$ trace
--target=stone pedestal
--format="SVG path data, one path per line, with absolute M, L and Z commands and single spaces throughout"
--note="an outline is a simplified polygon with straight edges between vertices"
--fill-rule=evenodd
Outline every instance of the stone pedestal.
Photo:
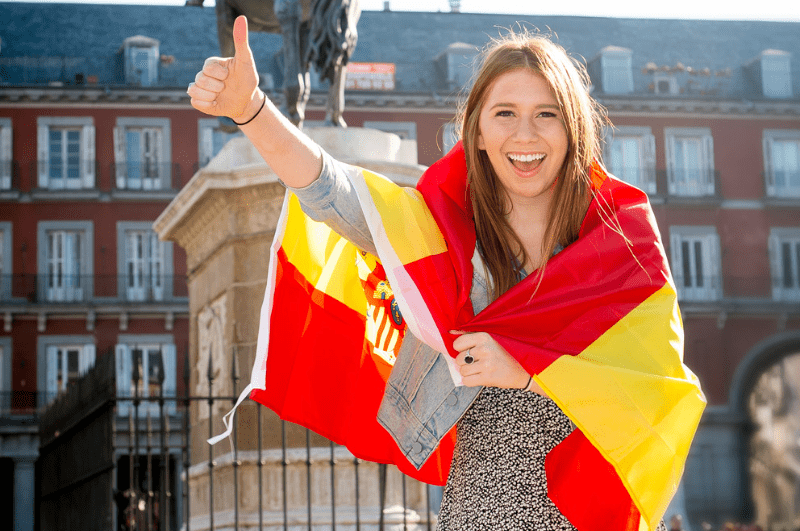
M 235 138 L 204 168 L 197 173 L 153 224 L 160 238 L 177 242 L 187 253 L 190 324 L 190 395 L 236 396 L 248 382 L 256 345 L 260 314 L 268 269 L 269 250 L 285 192 L 275 175 L 246 138 Z M 233 528 L 238 513 L 240 529 L 259 525 L 259 461 L 261 465 L 261 513 L 266 529 L 284 528 L 284 502 L 289 529 L 307 529 L 309 505 L 315 529 L 330 528 L 334 511 L 337 529 L 354 529 L 357 517 L 364 530 L 376 528 L 379 520 L 378 465 L 362 462 L 356 466 L 352 455 L 343 448 L 336 448 L 332 487 L 329 442 L 313 434 L 310 438 L 311 453 L 306 455 L 306 430 L 287 424 L 284 439 L 281 423 L 273 413 L 248 401 L 237 410 L 236 459 L 228 440 L 210 448 L 205 439 L 224 430 L 220 417 L 232 407 L 231 400 L 219 400 L 211 406 L 205 401 L 193 401 L 190 412 L 191 434 L 191 468 L 184 472 L 189 482 L 190 526 L 194 530 L 215 529 Z M 403 185 L 414 185 L 425 168 L 417 164 L 415 144 L 381 131 L 356 128 L 339 129 L 313 128 L 305 132 L 337 159 L 376 171 Z M 384 515 L 387 530 L 406 520 L 411 530 L 425 512 L 425 485 L 406 479 L 406 500 L 403 504 L 402 476 L 390 466 Z M 360 478 L 358 500 L 355 494 L 355 470 Z M 284 461 L 281 448 L 285 439 L 288 453 Z

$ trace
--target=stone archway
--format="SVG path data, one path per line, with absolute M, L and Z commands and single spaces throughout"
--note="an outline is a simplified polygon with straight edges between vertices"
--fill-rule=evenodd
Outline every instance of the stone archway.
M 778 335 L 757 345 L 745 359 L 737 370 L 731 391 L 731 403 L 750 420 L 751 431 L 747 434 L 748 444 L 743 446 L 743 469 L 748 480 L 748 490 L 753 504 L 753 519 L 762 529 L 772 531 L 789 531 L 800 528 L 800 333 L 795 331 Z

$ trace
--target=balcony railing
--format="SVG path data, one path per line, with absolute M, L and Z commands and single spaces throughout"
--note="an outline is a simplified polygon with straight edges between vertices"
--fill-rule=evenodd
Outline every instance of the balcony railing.
M 35 415 L 41 410 L 58 395 L 54 393 L 27 391 L 0 391 L 0 418 L 5 418 L 15 415 L 24 416 Z
M 165 275 L 154 277 L 143 275 L 138 276 L 112 275 L 60 275 L 38 274 L 0 275 L 0 302 L 15 303 L 21 300 L 31 303 L 47 303 L 51 304 L 78 303 L 107 299 L 129 303 L 156 303 L 173 301 L 177 298 L 184 298 L 188 296 L 188 291 L 186 277 L 181 275 Z
M 19 181 L 19 166 L 17 161 L 9 160 L 0 160 L 0 193 L 7 191 L 18 191 L 20 186 Z
M 111 163 L 111 170 L 112 180 L 115 190 L 150 192 L 167 191 L 175 191 L 176 187 L 172 184 L 180 181 L 180 165 L 173 162 L 157 163 L 128 162 L 124 163 Z

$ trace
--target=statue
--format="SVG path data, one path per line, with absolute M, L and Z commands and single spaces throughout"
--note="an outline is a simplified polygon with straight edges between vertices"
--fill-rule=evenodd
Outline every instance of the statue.
M 310 93 L 309 67 L 314 65 L 321 78 L 329 80 L 330 86 L 326 111 L 325 125 L 347 127 L 343 119 L 346 64 L 354 51 L 357 40 L 356 26 L 360 13 L 359 0 L 218 0 L 216 4 L 217 27 L 221 56 L 228 57 L 234 56 L 233 23 L 237 16 L 245 15 L 248 19 L 251 30 L 273 33 L 280 32 L 283 38 L 284 74 L 284 90 L 285 103 L 281 110 L 295 126 L 302 127 L 306 106 Z M 187 0 L 186 6 L 202 6 L 204 0 Z

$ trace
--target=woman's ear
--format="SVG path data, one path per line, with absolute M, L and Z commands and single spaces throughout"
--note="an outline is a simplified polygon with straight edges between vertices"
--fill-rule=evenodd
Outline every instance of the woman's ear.
M 477 148 L 480 150 L 486 150 L 485 144 L 482 135 L 479 133 L 477 137 Z

